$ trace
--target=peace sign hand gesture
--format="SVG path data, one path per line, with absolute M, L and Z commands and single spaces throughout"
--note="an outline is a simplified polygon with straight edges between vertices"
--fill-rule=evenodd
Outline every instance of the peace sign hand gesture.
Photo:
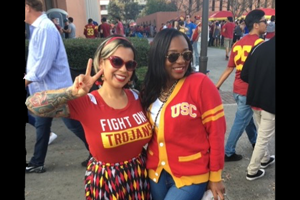
M 76 77 L 73 84 L 70 89 L 71 89 L 72 95 L 78 98 L 79 97 L 86 95 L 90 90 L 94 83 L 99 79 L 103 72 L 103 69 L 99 70 L 94 76 L 91 76 L 92 63 L 92 59 L 90 58 L 88 61 L 87 65 L 86 72 L 85 74 L 81 74 Z

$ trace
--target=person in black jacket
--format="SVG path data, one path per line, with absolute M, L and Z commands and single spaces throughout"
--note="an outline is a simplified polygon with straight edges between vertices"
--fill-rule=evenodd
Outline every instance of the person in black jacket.
M 251 106 L 254 112 L 254 117 L 257 123 L 258 135 L 253 153 L 249 165 L 248 164 L 246 179 L 251 181 L 262 177 L 265 173 L 264 169 L 275 162 L 275 156 L 270 154 L 268 150 L 268 143 L 270 139 L 275 133 L 275 35 L 273 38 L 266 42 L 261 43 L 252 49 L 245 62 L 241 74 L 241 79 L 249 84 L 247 94 L 247 99 L 246 104 Z

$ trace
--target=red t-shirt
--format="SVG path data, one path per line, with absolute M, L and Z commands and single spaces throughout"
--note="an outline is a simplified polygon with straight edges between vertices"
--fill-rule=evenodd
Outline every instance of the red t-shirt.
M 124 35 L 124 28 L 122 23 L 120 22 L 118 22 L 116 26 L 116 34 L 120 35 Z
M 274 38 L 275 32 L 268 32 L 265 37 L 267 39 L 271 39 L 273 36 Z
M 192 35 L 192 39 L 190 39 L 194 42 L 198 40 L 199 32 L 198 33 L 198 28 L 202 26 L 201 23 L 198 25 L 197 25 Z
M 96 38 L 98 34 L 98 30 L 97 26 L 96 26 L 93 24 L 87 24 L 86 26 L 85 24 L 84 30 L 84 34 L 86 37 L 87 38 Z
M 222 35 L 225 37 L 223 38 L 228 38 L 233 39 L 235 25 L 236 24 L 232 22 L 228 22 L 224 24 L 222 28 Z
M 150 125 L 146 116 L 142 110 L 141 104 L 137 94 L 130 90 L 126 89 L 125 91 L 128 98 L 128 102 L 125 108 L 121 109 L 115 109 L 107 105 L 99 94 L 97 90 L 93 91 L 87 95 L 70 101 L 68 103 L 70 114 L 70 118 L 80 121 L 84 129 L 87 142 L 88 143 L 90 152 L 97 161 L 101 161 L 107 163 L 117 163 L 125 161 L 135 157 L 141 153 L 143 146 L 149 142 L 152 136 L 151 125 Z
M 59 25 L 54 23 L 54 24 L 58 30 L 60 33 L 62 28 L 59 26 Z
M 259 36 L 255 34 L 251 34 L 251 35 L 248 34 L 238 41 L 233 45 L 228 64 L 228 67 L 235 67 L 236 69 L 236 73 L 233 88 L 233 92 L 241 95 L 246 96 L 248 87 L 248 84 L 242 80 L 241 81 L 240 74 L 244 63 L 247 57 L 253 46 L 254 46 L 264 41 L 263 39 L 259 38 Z
M 111 35 L 110 34 L 111 26 L 107 23 L 103 23 L 102 22 L 101 27 L 100 29 L 104 32 L 101 33 L 103 33 L 103 37 L 107 37 Z

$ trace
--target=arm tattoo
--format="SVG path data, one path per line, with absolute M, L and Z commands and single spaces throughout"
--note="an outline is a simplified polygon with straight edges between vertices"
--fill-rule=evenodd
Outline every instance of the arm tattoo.
M 76 96 L 72 95 L 72 91 L 71 90 L 67 88 L 62 88 L 64 89 L 54 90 L 50 90 L 46 91 L 38 92 L 33 95 L 28 97 L 25 104 L 26 104 L 28 108 L 33 114 L 44 117 L 68 117 L 69 115 L 69 110 L 67 104 L 68 101 L 76 98 Z

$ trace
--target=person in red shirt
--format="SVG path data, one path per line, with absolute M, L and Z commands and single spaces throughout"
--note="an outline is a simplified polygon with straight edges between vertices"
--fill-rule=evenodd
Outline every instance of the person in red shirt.
M 235 24 L 233 21 L 233 18 L 230 16 L 227 17 L 227 21 L 222 27 L 222 34 L 224 38 L 224 45 L 226 53 L 225 55 L 225 59 L 228 60 L 229 56 L 228 57 L 231 48 L 234 34 Z
M 232 126 L 226 143 L 225 150 L 225 162 L 233 161 L 237 161 L 242 159 L 242 155 L 236 154 L 235 148 L 238 140 L 244 131 L 246 131 L 249 140 L 254 149 L 256 141 L 257 136 L 257 132 L 256 127 L 253 120 L 253 112 L 250 105 L 246 105 L 246 97 L 248 88 L 248 84 L 241 79 L 240 75 L 245 61 L 252 47 L 264 41 L 264 40 L 259 37 L 266 32 L 267 22 L 265 18 L 265 12 L 259 9 L 255 9 L 250 12 L 246 17 L 245 21 L 246 25 L 249 30 L 249 34 L 248 34 L 243 37 L 232 46 L 232 50 L 230 56 L 227 67 L 222 74 L 217 82 L 216 87 L 219 89 L 223 83 L 233 71 L 235 68 L 235 77 L 233 85 L 233 95 L 235 100 L 237 104 L 237 109 L 233 125 Z
M 207 188 L 211 189 L 215 199 L 219 198 L 224 199 L 225 188 L 221 177 L 224 166 L 224 140 L 226 129 L 226 125 L 222 101 L 219 93 L 212 82 L 205 74 L 193 72 L 191 62 L 193 55 L 193 50 L 191 42 L 187 35 L 175 29 L 162 29 L 155 37 L 150 46 L 148 69 L 146 73 L 141 93 L 142 106 L 146 112 L 152 126 L 153 136 L 148 146 L 147 153 L 147 167 L 150 180 L 152 197 L 156 200 L 193 199 L 201 199 Z
M 115 29 L 116 30 L 115 34 L 120 35 L 121 35 L 125 36 L 124 32 L 124 28 L 122 23 L 120 17 L 116 17 L 117 23 Z
M 102 22 L 100 26 L 99 25 L 100 29 L 100 33 L 102 33 L 103 38 L 105 38 L 111 35 L 111 25 L 106 22 L 108 20 L 104 17 L 102 17 L 101 22 Z
M 86 73 L 76 77 L 72 86 L 63 89 L 38 92 L 27 98 L 26 104 L 29 110 L 35 114 L 42 117 L 66 117 L 80 121 L 84 129 L 87 142 L 92 156 L 88 162 L 85 177 L 85 192 L 86 200 L 103 200 L 110 199 L 127 200 L 131 199 L 138 200 L 151 200 L 150 189 L 146 166 L 146 155 L 144 146 L 149 142 L 152 136 L 151 126 L 142 108 L 138 94 L 134 91 L 126 88 L 128 84 L 134 77 L 135 71 L 137 64 L 135 60 L 137 53 L 131 42 L 121 35 L 110 36 L 102 42 L 96 50 L 93 64 L 96 74 L 91 77 L 92 63 L 92 59 L 89 59 L 87 66 Z M 103 82 L 100 88 L 89 93 L 92 86 L 99 78 Z
M 91 19 L 88 19 L 88 23 L 89 24 L 85 25 L 84 29 L 84 33 L 82 34 L 84 34 L 86 38 L 91 39 L 97 38 L 98 34 L 98 28 L 95 24 L 94 26 L 93 19 L 89 18 Z

